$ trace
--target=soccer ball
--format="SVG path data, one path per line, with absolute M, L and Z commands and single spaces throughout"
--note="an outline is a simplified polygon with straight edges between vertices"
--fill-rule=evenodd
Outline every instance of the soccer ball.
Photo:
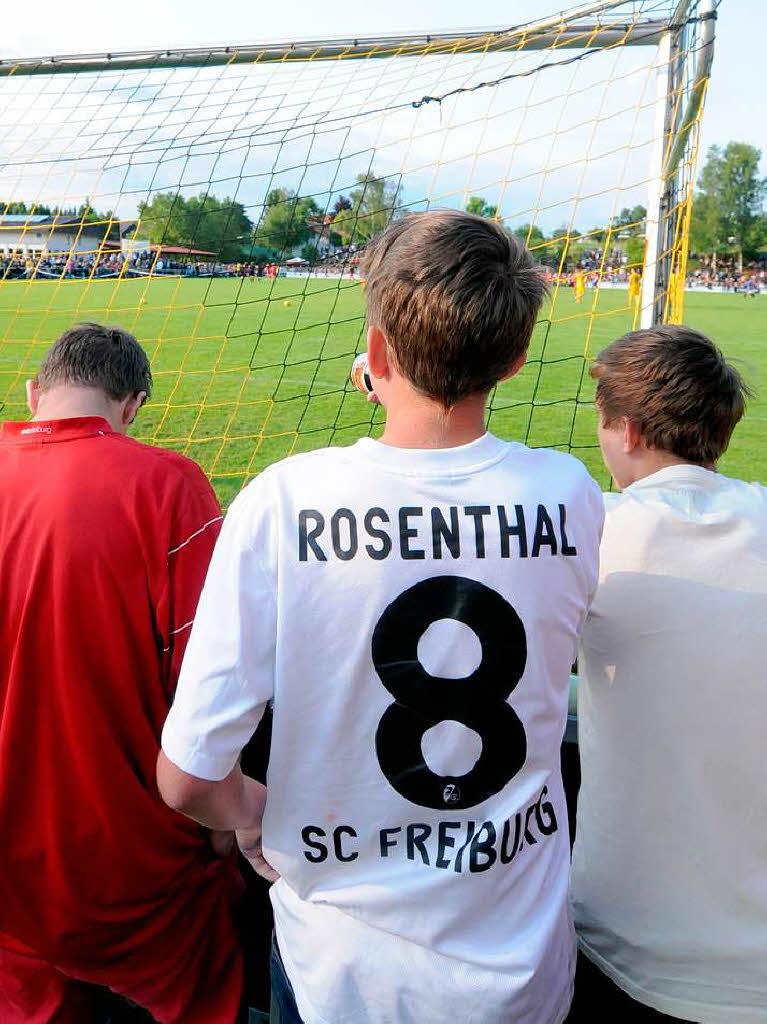
M 292 302 L 291 301 L 287 299 L 283 301 L 283 305 L 284 307 L 288 307 L 292 306 Z

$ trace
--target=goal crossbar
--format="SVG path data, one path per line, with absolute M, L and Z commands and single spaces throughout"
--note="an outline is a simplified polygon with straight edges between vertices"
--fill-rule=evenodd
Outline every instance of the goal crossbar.
M 0 76 L 23 75 L 42 75 L 125 70 L 215 66 L 236 64 L 343 59 L 366 59 L 404 57 L 453 53 L 463 54 L 497 52 L 512 50 L 591 49 L 615 46 L 657 46 L 664 34 L 674 27 L 675 18 L 631 22 L 581 21 L 553 20 L 506 29 L 382 36 L 377 35 L 298 41 L 283 41 L 207 48 L 153 49 L 101 54 L 82 54 L 0 60 Z

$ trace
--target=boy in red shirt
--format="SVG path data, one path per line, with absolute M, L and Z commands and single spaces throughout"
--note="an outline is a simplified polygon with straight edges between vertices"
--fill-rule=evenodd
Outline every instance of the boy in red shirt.
M 214 494 L 198 466 L 178 454 L 141 444 L 124 435 L 150 391 L 152 378 L 146 354 L 127 331 L 83 323 L 65 332 L 48 354 L 27 393 L 33 421 L 3 424 L 0 436 L 0 550 L 3 598 L 0 608 L 0 1015 L 3 1024 L 91 1021 L 85 981 L 107 986 L 149 1010 L 161 1024 L 233 1024 L 239 1015 L 243 984 L 242 960 L 232 912 L 241 882 L 225 839 L 167 808 L 157 794 L 154 769 L 162 727 L 172 699 L 182 657 L 222 515 Z

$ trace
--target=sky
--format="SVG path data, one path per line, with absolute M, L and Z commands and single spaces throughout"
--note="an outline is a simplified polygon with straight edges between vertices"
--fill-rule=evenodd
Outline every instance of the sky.
M 35 0 L 34 17 L 25 22 L 17 4 L 13 18 L 4 18 L 0 57 L 38 56 L 53 53 L 84 53 L 158 46 L 171 47 L 257 42 L 272 39 L 308 39 L 379 33 L 403 33 L 413 30 L 437 31 L 442 29 L 499 27 L 522 23 L 571 5 L 549 0 L 484 0 L 469 6 L 462 0 L 389 0 L 385 3 L 354 4 L 293 0 L 284 4 L 257 4 L 250 0 L 224 0 L 216 5 L 207 0 L 132 0 L 130 4 L 94 3 L 90 0 Z M 718 18 L 715 62 L 702 134 L 703 149 L 732 140 L 751 142 L 762 150 L 767 163 L 767 119 L 764 115 L 764 67 L 767 32 L 767 3 L 763 0 L 722 0 Z
M 410 32 L 507 27 L 572 6 L 558 0 L 482 0 L 470 7 L 455 0 L 389 0 L 384 4 L 322 4 L 312 0 L 293 0 L 288 4 L 255 4 L 250 0 L 227 0 L 215 5 L 206 0 L 133 0 L 128 4 L 94 4 L 89 0 L 36 0 L 34 18 L 26 22 L 18 15 L 5 23 L 0 48 L 0 58 L 76 53 L 116 52 L 139 48 L 201 46 Z M 721 0 L 713 73 L 709 88 L 701 140 L 702 155 L 713 144 L 723 145 L 732 140 L 748 142 L 763 150 L 762 171 L 767 174 L 767 119 L 762 115 L 764 42 L 767 37 L 767 3 L 763 0 Z M 555 108 L 540 108 L 540 136 L 565 125 L 556 149 L 546 149 L 543 142 L 519 148 L 513 175 L 528 183 L 519 187 L 509 213 L 524 221 L 542 187 L 536 176 L 536 163 L 561 164 L 563 197 L 582 142 Z M 471 181 L 471 191 L 481 191 L 482 180 L 457 155 L 480 145 L 466 116 L 451 134 L 453 149 L 442 153 L 449 171 L 442 182 L 427 181 L 422 169 L 418 186 L 431 194 L 450 195 L 452 181 Z M 217 180 L 217 195 L 238 177 L 236 150 L 219 163 L 196 156 L 196 170 L 162 155 L 168 184 L 188 181 L 190 193 L 206 175 Z M 405 113 L 387 120 L 390 137 L 410 135 L 408 158 L 416 171 L 435 159 L 429 148 L 437 115 L 435 109 L 407 122 Z M 109 190 L 139 191 L 161 188 L 164 179 L 143 174 L 135 165 L 125 172 L 119 158 L 113 158 L 110 171 L 100 179 L 106 206 Z M 281 179 L 265 178 L 260 192 L 254 174 L 244 200 L 254 205 L 262 201 L 265 188 L 276 183 L 312 190 L 312 182 L 283 171 Z M 628 159 L 621 168 L 623 189 L 614 201 L 620 206 L 642 201 L 641 180 Z M 596 162 L 580 190 L 585 193 L 593 177 L 595 189 L 607 191 L 616 168 Z M 376 160 L 385 165 L 386 150 L 379 126 L 367 133 L 360 125 L 354 142 L 358 149 L 376 140 Z M 506 173 L 500 155 L 494 166 L 487 130 L 480 142 L 490 181 L 497 183 Z M 579 201 L 576 219 L 597 224 L 604 214 L 597 202 Z M 492 129 L 492 105 L 479 93 L 468 110 Z M 307 165 L 330 155 L 337 140 L 330 133 L 314 147 Z M 592 66 L 567 79 L 570 89 L 598 78 L 599 55 Z M 555 207 L 538 218 L 545 230 L 567 221 L 571 214 Z M 604 139 L 620 136 L 621 118 L 616 116 L 601 129 Z M 76 83 L 69 88 L 71 105 L 87 104 L 88 97 L 78 97 Z M 301 165 L 302 138 L 294 133 L 295 166 Z M 293 94 L 280 84 L 279 72 L 275 81 L 287 107 Z M 19 179 L 17 169 L 17 190 L 30 189 L 33 178 Z M 372 77 L 364 102 L 371 104 L 376 97 Z M 306 95 L 307 110 L 318 109 L 319 98 Z M 346 86 L 337 88 L 335 103 L 343 105 Z M 550 79 L 565 82 L 565 72 L 557 70 Z M 524 130 L 531 138 L 535 133 L 528 117 Z M 212 133 L 224 121 L 205 122 Z M 7 178 L 0 176 L 0 191 L 8 192 Z M 492 200 L 498 196 L 495 183 L 486 192 Z M 76 194 L 79 181 L 70 178 L 68 187 Z M 40 164 L 40 173 L 51 177 L 51 168 Z M 132 122 L 137 134 L 143 125 L 139 117 Z M 652 112 L 646 103 L 641 116 L 649 118 Z M 549 179 L 546 187 L 556 196 L 556 189 Z M 135 98 L 130 111 L 142 110 Z M 585 93 L 584 103 L 598 102 Z M 616 85 L 616 110 L 621 87 Z M 631 150 L 631 139 L 620 143 Z M 222 114 L 235 108 L 223 105 Z M 648 154 L 636 153 L 645 163 Z M 569 144 L 572 164 L 567 166 Z

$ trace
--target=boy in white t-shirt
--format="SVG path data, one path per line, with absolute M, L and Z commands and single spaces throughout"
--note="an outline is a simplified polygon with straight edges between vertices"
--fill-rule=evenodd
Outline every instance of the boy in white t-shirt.
M 589 962 L 579 963 L 574 1009 L 597 1005 L 616 1020 L 673 1018 L 727 1024 L 767 1020 L 767 786 L 765 780 L 767 605 L 767 489 L 717 474 L 715 467 L 744 411 L 748 388 L 711 341 L 688 327 L 665 326 L 628 334 L 600 353 L 591 371 L 596 380 L 603 457 L 622 493 L 605 496 L 607 513 L 601 551 L 600 585 L 585 627 L 579 661 L 579 739 L 582 771 L 573 866 L 573 898 L 580 945 Z
M 271 466 L 243 491 L 228 513 L 202 596 L 173 708 L 165 727 L 157 778 L 166 801 L 202 822 L 240 830 L 240 845 L 262 872 L 279 879 L 271 891 L 276 919 L 272 993 L 284 1024 L 436 1024 L 450 1019 L 468 1024 L 558 1024 L 568 1012 L 572 987 L 574 936 L 567 902 L 569 843 L 558 753 L 566 721 L 569 670 L 596 581 L 603 506 L 598 488 L 580 463 L 566 454 L 501 441 L 485 431 L 485 405 L 492 386 L 521 369 L 546 286 L 524 245 L 494 222 L 454 211 L 415 214 L 393 223 L 365 253 L 369 372 L 387 417 L 383 438 L 301 455 Z M 237 758 L 270 699 L 275 703 L 267 790 L 240 774 Z

